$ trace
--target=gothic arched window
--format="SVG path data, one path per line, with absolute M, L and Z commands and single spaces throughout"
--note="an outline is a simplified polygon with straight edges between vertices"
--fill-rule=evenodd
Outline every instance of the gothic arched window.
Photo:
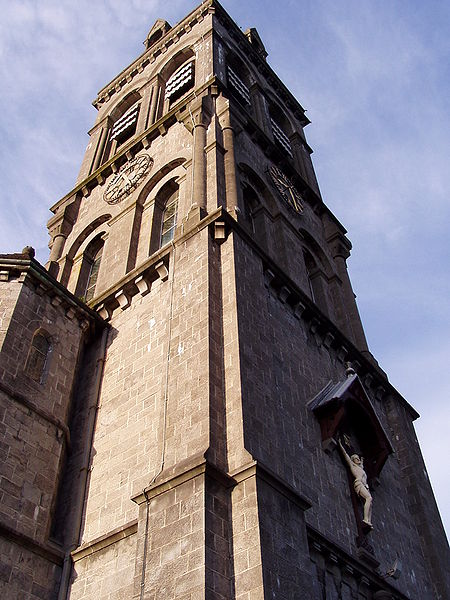
M 39 383 L 43 383 L 43 381 L 48 369 L 48 363 L 51 350 L 51 340 L 49 334 L 43 330 L 38 330 L 33 337 L 25 367 L 25 372 L 30 378 Z
M 85 302 L 89 302 L 94 297 L 96 288 L 103 250 L 104 240 L 98 235 L 87 247 L 83 254 L 82 263 L 76 289 L 76 295 L 82 298 Z

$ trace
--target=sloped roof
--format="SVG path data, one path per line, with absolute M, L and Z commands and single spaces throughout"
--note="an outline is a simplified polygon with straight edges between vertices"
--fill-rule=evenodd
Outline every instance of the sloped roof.
M 344 380 L 334 384 L 330 381 L 313 399 L 308 402 L 310 409 L 314 411 L 325 406 L 334 401 L 342 399 L 344 396 L 359 378 L 356 374 L 354 374 L 349 376 Z

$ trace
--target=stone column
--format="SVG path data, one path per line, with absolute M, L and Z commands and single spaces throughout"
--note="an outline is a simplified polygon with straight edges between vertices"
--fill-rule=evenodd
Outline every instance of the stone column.
M 140 107 L 136 129 L 136 133 L 139 134 L 143 132 L 148 126 L 150 104 L 153 93 L 153 89 L 150 84 L 147 84 L 143 91 Z
M 225 152 L 224 157 L 225 182 L 226 190 L 226 206 L 228 210 L 233 211 L 238 204 L 235 157 L 234 146 L 234 132 L 230 120 L 230 113 L 228 110 L 224 117 L 222 126 L 223 136 L 223 144 Z
M 250 91 L 252 100 L 252 104 L 254 108 L 257 122 L 266 135 L 270 136 L 272 135 L 270 121 L 268 113 L 265 102 L 264 94 L 259 85 L 256 83 L 252 85 Z
M 198 205 L 202 209 L 206 210 L 206 157 L 205 153 L 206 139 L 206 126 L 203 122 L 203 114 L 201 109 L 194 118 L 193 139 L 193 192 L 192 203 Z
M 99 139 L 95 156 L 93 162 L 91 172 L 94 172 L 100 166 L 105 146 L 106 145 L 110 127 L 108 122 L 102 127 Z
M 158 76 L 152 83 L 151 96 L 149 113 L 146 127 L 150 126 L 157 120 L 158 116 L 158 111 L 159 101 L 161 93 L 161 87 L 160 82 Z
M 60 232 L 59 232 L 54 235 L 52 242 L 50 253 L 49 260 L 46 265 L 46 267 L 49 273 L 56 278 L 59 272 L 59 268 L 58 261 L 62 254 L 66 239 L 66 236 Z

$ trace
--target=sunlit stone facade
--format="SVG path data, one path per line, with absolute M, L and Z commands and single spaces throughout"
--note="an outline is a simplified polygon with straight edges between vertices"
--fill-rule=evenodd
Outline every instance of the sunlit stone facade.
M 268 65 L 264 46 L 255 28 L 243 33 L 215 0 L 207 0 L 174 27 L 158 20 L 147 37 L 143 54 L 100 91 L 94 103 L 98 114 L 75 188 L 52 207 L 50 257 L 45 269 L 34 259 L 32 249 L 0 257 L 1 543 L 0 588 L 2 598 L 102 600 L 416 599 L 449 599 L 448 547 L 412 425 L 416 412 L 389 382 L 368 349 L 346 267 L 351 247 L 345 230 L 321 198 L 303 129 L 309 122 L 302 107 Z M 372 526 L 361 504 L 366 478 L 373 505 Z M 364 455 L 357 472 L 344 457 Z

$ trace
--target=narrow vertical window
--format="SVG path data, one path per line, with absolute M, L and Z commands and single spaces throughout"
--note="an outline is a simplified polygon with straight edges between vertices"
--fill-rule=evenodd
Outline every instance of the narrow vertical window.
M 49 355 L 51 350 L 50 338 L 43 332 L 37 332 L 33 337 L 25 368 L 25 373 L 32 379 L 42 384 L 48 364 Z
M 245 185 L 243 192 L 244 218 L 248 225 L 251 229 L 254 234 L 255 232 L 254 212 L 260 204 L 258 197 L 255 191 L 249 186 Z
M 317 302 L 317 282 L 316 278 L 318 271 L 317 266 L 313 258 L 310 253 L 304 250 L 303 253 L 307 276 L 308 280 L 309 290 L 311 298 L 314 302 Z
M 177 220 L 178 194 L 178 190 L 168 198 L 165 206 L 162 217 L 162 221 L 160 243 L 160 247 L 162 247 L 173 239 Z
M 103 244 L 97 251 L 95 255 L 92 260 L 92 264 L 90 265 L 90 269 L 87 281 L 86 288 L 84 296 L 86 302 L 89 302 L 94 296 L 96 286 L 97 282 L 99 269 L 102 256 L 103 248 Z

